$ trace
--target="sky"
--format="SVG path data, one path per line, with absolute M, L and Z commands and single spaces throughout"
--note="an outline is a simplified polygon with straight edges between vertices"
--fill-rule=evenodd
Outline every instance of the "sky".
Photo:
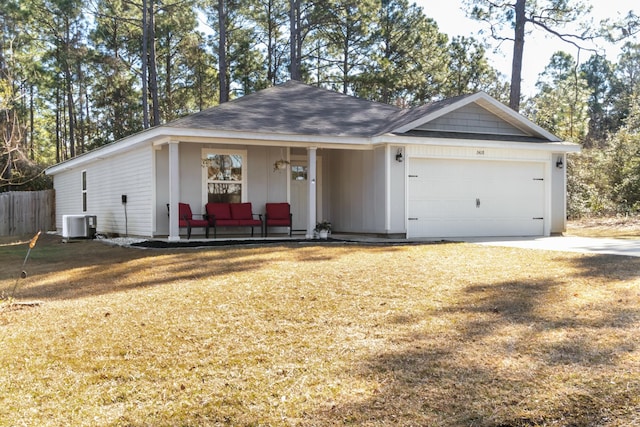
M 441 32 L 448 34 L 451 38 L 458 35 L 463 36 L 472 36 L 478 40 L 496 43 L 486 35 L 479 35 L 478 31 L 482 29 L 488 30 L 487 26 L 466 17 L 466 13 L 463 9 L 463 0 L 413 0 L 424 9 L 425 15 L 435 20 Z M 559 50 L 565 51 L 577 58 L 578 50 L 573 46 L 543 34 L 540 30 L 534 30 L 525 40 L 523 64 L 523 78 L 522 85 L 523 95 L 533 95 L 535 91 L 535 84 L 539 75 L 548 63 L 553 53 Z M 606 18 L 617 18 L 625 16 L 631 9 L 640 12 L 640 2 L 636 0 L 591 0 L 593 7 L 591 18 L 596 23 Z M 506 42 L 501 45 L 497 52 L 488 51 L 488 55 L 491 65 L 498 70 L 509 80 L 510 74 L 513 44 Z M 602 44 L 606 51 L 607 60 L 615 61 L 622 43 L 615 46 Z M 583 51 L 580 55 L 580 62 L 585 61 L 592 55 L 588 52 Z M 526 29 L 532 30 L 529 24 Z

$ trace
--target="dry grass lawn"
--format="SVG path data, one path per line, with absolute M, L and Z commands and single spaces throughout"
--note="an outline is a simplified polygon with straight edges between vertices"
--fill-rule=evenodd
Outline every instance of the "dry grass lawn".
M 569 222 L 566 234 L 579 236 L 594 237 L 605 237 L 627 239 L 640 239 L 640 217 L 621 217 L 599 218 L 586 218 L 579 220 Z
M 57 237 L 43 235 L 27 264 L 28 277 L 20 281 L 16 301 L 42 301 L 36 306 L 2 304 L 0 308 L 0 425 L 15 426 L 534 426 L 640 426 L 640 259 L 455 244 L 388 246 L 341 244 L 299 244 L 169 251 L 111 247 L 95 240 L 62 244 Z M 0 292 L 11 290 L 20 272 L 28 244 L 4 239 L 0 245 Z

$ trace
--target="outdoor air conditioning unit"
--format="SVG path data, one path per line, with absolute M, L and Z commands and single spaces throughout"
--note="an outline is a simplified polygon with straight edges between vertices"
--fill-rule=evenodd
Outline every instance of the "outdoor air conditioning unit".
M 86 238 L 93 239 L 96 233 L 97 217 L 94 215 L 63 215 L 62 220 L 62 235 L 64 239 L 81 238 Z

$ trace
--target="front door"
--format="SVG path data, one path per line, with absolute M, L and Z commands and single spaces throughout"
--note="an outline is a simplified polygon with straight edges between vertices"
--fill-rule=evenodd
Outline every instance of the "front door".
M 295 230 L 307 230 L 308 206 L 308 164 L 306 158 L 302 157 L 300 158 L 292 158 L 291 163 L 291 184 L 290 188 L 291 194 L 291 205 L 293 228 Z M 317 161 L 316 180 L 317 212 L 316 216 L 320 220 L 322 211 L 321 200 L 321 160 L 318 156 Z

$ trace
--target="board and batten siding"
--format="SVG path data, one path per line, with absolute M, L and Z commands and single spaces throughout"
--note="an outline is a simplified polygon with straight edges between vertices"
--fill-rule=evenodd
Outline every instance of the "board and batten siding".
M 365 151 L 353 151 L 341 150 L 332 152 L 330 158 L 332 174 L 328 190 L 328 196 L 330 200 L 330 211 L 328 220 L 332 222 L 334 230 L 365 233 L 385 233 L 385 207 L 384 148 L 375 150 Z
M 567 178 L 566 171 L 566 155 L 561 153 L 553 153 L 551 161 L 551 168 L 552 172 L 551 176 L 552 182 L 552 204 L 551 233 L 558 234 L 562 233 L 566 231 L 567 215 L 566 182 Z M 555 166 L 558 159 L 562 159 L 563 167 L 559 168 Z
M 56 191 L 56 226 L 59 232 L 62 228 L 62 215 L 95 215 L 97 219 L 97 232 L 123 235 L 152 236 L 153 224 L 151 209 L 154 193 L 152 184 L 153 178 L 153 148 L 145 146 L 109 158 L 99 159 L 84 166 L 61 172 L 54 176 L 54 187 Z M 87 212 L 82 211 L 82 171 L 86 171 L 87 189 Z M 126 213 L 120 196 L 127 195 Z
M 406 206 L 405 202 L 406 194 L 406 176 L 407 154 L 406 148 L 401 146 L 390 146 L 389 171 L 389 228 L 387 231 L 390 233 L 406 233 Z M 399 162 L 395 159 L 399 149 L 403 155 L 403 161 Z
M 477 133 L 499 135 L 518 135 L 522 136 L 526 135 L 523 131 L 498 117 L 477 104 L 470 104 L 443 116 L 435 119 L 417 128 L 418 130 L 435 131 L 460 132 Z

